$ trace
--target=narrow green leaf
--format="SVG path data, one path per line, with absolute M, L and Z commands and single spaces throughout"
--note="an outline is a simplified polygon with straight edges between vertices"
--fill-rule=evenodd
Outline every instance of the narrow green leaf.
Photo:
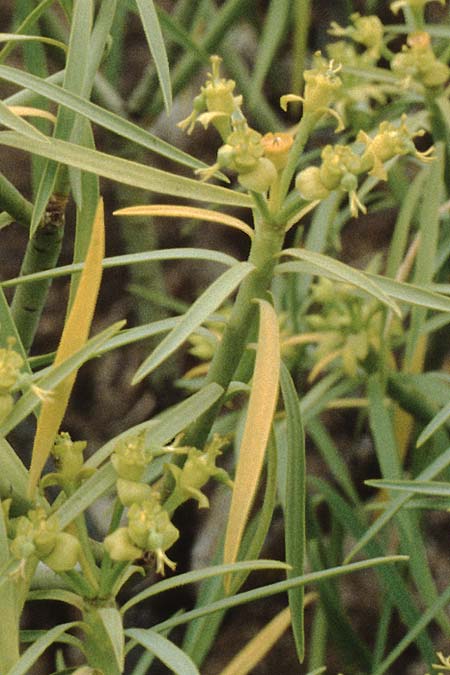
M 442 426 L 449 420 L 450 416 L 450 402 L 445 406 L 440 411 L 422 431 L 418 438 L 416 443 L 417 447 L 421 446 Z
M 372 487 L 399 491 L 430 496 L 443 497 L 450 497 L 450 483 L 446 482 L 417 480 L 396 480 L 374 479 L 365 481 L 366 484 Z
M 0 498 L 5 499 L 12 496 L 14 503 L 17 499 L 22 502 L 27 499 L 26 493 L 27 489 L 28 473 L 24 465 L 12 447 L 4 437 L 0 435 L 0 464 L 1 468 L 0 479 Z
M 438 614 L 444 610 L 450 601 L 450 586 L 448 586 L 442 595 L 434 601 L 432 605 L 423 613 L 421 617 L 415 625 L 400 641 L 396 646 L 377 668 L 373 671 L 373 675 L 383 675 L 404 651 L 424 630 L 427 626 Z
M 306 544 L 306 528 L 305 515 L 306 493 L 306 474 L 305 437 L 300 406 L 294 383 L 286 366 L 282 364 L 280 375 L 280 383 L 286 414 L 287 456 L 285 519 L 285 540 L 286 562 L 293 568 L 287 574 L 288 578 L 302 575 L 304 571 Z M 299 661 L 303 662 L 305 649 L 304 626 L 304 586 L 288 590 L 289 606 L 291 610 L 292 626 Z
M 216 565 L 177 575 L 170 578 L 159 581 L 148 588 L 129 599 L 121 608 L 121 612 L 124 613 L 132 607 L 157 594 L 192 583 L 197 583 L 213 577 L 236 573 L 244 571 L 267 570 L 275 569 L 284 570 L 288 567 L 287 564 L 276 560 L 246 560 L 226 565 Z
M 178 647 L 172 642 L 166 638 L 152 630 L 146 630 L 138 628 L 132 628 L 125 631 L 126 636 L 131 638 L 153 654 L 177 675 L 200 675 L 199 671 L 192 660 Z
M 258 41 L 258 50 L 251 80 L 251 87 L 248 93 L 249 97 L 254 97 L 262 88 L 267 74 L 274 60 L 274 58 L 279 48 L 285 33 L 286 25 L 291 7 L 291 0 L 272 0 L 266 14 L 261 35 Z
M 205 164 L 129 121 L 51 82 L 50 79 L 44 80 L 26 72 L 7 66 L 0 66 L 0 77 L 6 81 L 16 84 L 35 92 L 82 115 L 93 122 L 160 155 L 168 158 L 180 164 L 194 168 L 205 168 Z
M 102 264 L 103 269 L 109 269 L 122 266 L 147 263 L 153 261 L 176 260 L 207 260 L 213 262 L 217 262 L 225 265 L 231 267 L 239 261 L 236 258 L 224 253 L 207 249 L 200 249 L 188 248 L 180 248 L 162 249 L 154 251 L 147 251 L 106 258 L 103 259 Z M 22 284 L 45 279 L 52 279 L 77 273 L 82 271 L 84 267 L 84 262 L 62 266 L 36 273 L 17 277 L 0 282 L 0 287 L 6 287 L 17 286 Z
M 382 565 L 408 561 L 408 556 L 398 555 L 394 556 L 379 557 L 361 561 L 310 573 L 284 581 L 278 582 L 234 595 L 190 611 L 153 626 L 153 630 L 161 632 L 194 620 L 212 613 L 264 598 L 287 591 L 298 586 L 316 583 L 350 573 Z
M 374 282 L 385 294 L 390 296 L 396 300 L 405 302 L 409 304 L 425 307 L 429 309 L 444 312 L 450 312 L 450 299 L 444 295 L 433 292 L 426 288 L 409 283 L 399 282 L 389 278 L 366 272 L 361 272 L 370 282 Z M 322 268 L 308 261 L 299 263 L 293 262 L 279 264 L 276 269 L 276 273 L 305 273 L 325 276 L 330 279 L 335 280 L 344 280 L 330 270 L 328 273 Z
M 60 637 L 70 629 L 80 625 L 80 622 L 70 622 L 55 627 L 49 630 L 28 648 L 22 655 L 17 662 L 5 675 L 27 675 L 30 671 L 31 668 L 45 650 L 55 642 L 57 642 Z
M 397 498 L 391 504 L 375 522 L 371 525 L 346 557 L 345 562 L 350 560 L 370 542 L 395 515 L 412 497 L 412 493 L 408 493 Z M 423 471 L 416 477 L 419 481 L 432 479 L 450 464 L 450 447 Z
M 372 434 L 374 438 L 377 456 L 383 477 L 399 478 L 401 474 L 401 469 L 397 446 L 394 432 L 392 416 L 386 406 L 384 392 L 378 375 L 374 375 L 369 378 L 368 384 L 369 412 L 369 418 Z
M 344 282 L 351 284 L 364 291 L 392 309 L 397 315 L 401 316 L 401 312 L 396 303 L 389 298 L 389 297 L 377 283 L 368 278 L 364 273 L 330 257 L 317 252 L 298 248 L 291 248 L 283 251 L 283 255 L 291 256 L 312 263 L 319 270 L 319 274 L 326 277 L 331 273 L 334 278 L 337 278 Z
M 137 371 L 133 379 L 134 384 L 140 381 L 150 373 L 176 350 L 222 303 L 237 287 L 241 282 L 255 268 L 251 263 L 243 262 L 236 265 L 228 270 L 215 281 L 210 286 L 193 304 L 173 330 L 169 333 L 142 364 Z
M 400 479 L 402 472 L 396 441 L 392 416 L 386 407 L 383 389 L 378 375 L 372 375 L 369 379 L 368 385 L 369 407 L 369 418 L 377 455 L 380 465 L 383 478 L 396 480 Z M 401 546 L 403 551 L 410 555 L 410 567 L 413 578 L 425 605 L 428 606 L 437 596 L 437 591 L 428 564 L 425 544 L 423 540 L 420 525 L 414 513 L 401 511 L 397 516 Z M 448 631 L 450 627 L 446 616 L 440 615 L 439 621 L 444 631 Z
M 136 0 L 137 5 L 141 19 L 147 41 L 149 47 L 154 60 L 163 96 L 166 112 L 169 114 L 172 106 L 172 93 L 170 79 L 170 74 L 168 60 L 163 37 L 154 5 L 153 0 Z
M 252 201 L 248 195 L 218 186 L 211 185 L 173 174 L 141 164 L 116 157 L 54 138 L 42 142 L 25 138 L 19 134 L 5 131 L 0 133 L 0 144 L 5 145 L 50 158 L 58 157 L 58 162 L 89 171 L 118 182 L 151 191 L 196 200 L 236 206 L 251 207 Z
M 46 589 L 32 590 L 28 593 L 27 600 L 30 601 L 54 601 L 63 602 L 77 608 L 82 611 L 84 606 L 83 599 L 77 594 L 67 590 L 58 588 Z
M 361 539 L 367 529 L 367 520 L 364 512 L 347 503 L 341 495 L 328 482 L 311 476 L 310 481 L 312 485 L 325 499 L 337 522 L 339 522 L 344 531 L 349 533 L 355 539 Z M 405 581 L 403 572 L 395 567 L 390 569 L 381 567 L 376 570 L 381 583 L 384 596 L 389 596 L 398 609 L 402 620 L 410 628 L 420 617 L 420 612 L 414 599 L 411 595 L 411 590 Z M 424 659 L 428 660 L 433 654 L 433 643 L 425 631 L 417 640 L 417 644 Z M 374 540 L 367 542 L 366 549 L 367 554 L 373 556 L 382 555 L 382 545 Z

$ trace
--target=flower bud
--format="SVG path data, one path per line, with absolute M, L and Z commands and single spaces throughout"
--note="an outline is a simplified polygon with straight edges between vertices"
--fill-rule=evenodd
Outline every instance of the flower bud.
M 277 171 L 273 163 L 268 159 L 262 156 L 257 162 L 255 167 L 250 171 L 238 174 L 238 181 L 246 190 L 257 192 L 266 192 L 275 181 L 277 177 Z
M 271 132 L 264 135 L 261 140 L 264 151 L 264 156 L 271 161 L 277 170 L 278 172 L 286 166 L 290 149 L 293 144 L 293 138 L 291 134 L 284 132 L 271 133 Z
M 61 432 L 56 438 L 51 453 L 55 460 L 57 471 L 65 481 L 73 482 L 77 479 L 84 463 L 83 452 L 87 444 L 85 441 L 79 441 L 73 442 L 69 434 L 65 432 Z
M 401 77 L 407 78 L 412 78 L 420 82 L 423 86 L 432 88 L 443 85 L 448 79 L 450 74 L 450 70 L 448 66 L 437 58 L 432 50 L 430 37 L 428 33 L 420 31 L 415 33 L 410 34 L 407 39 L 407 45 L 402 48 L 402 52 L 395 55 L 391 62 L 391 67 L 392 71 Z
M 20 377 L 20 370 L 23 365 L 23 358 L 13 349 L 14 339 L 13 337 L 8 340 L 9 344 L 7 348 L 0 348 L 0 393 L 3 394 L 12 390 L 17 383 Z
M 342 66 L 335 66 L 332 60 L 328 65 L 324 64 L 316 68 L 304 72 L 305 87 L 304 92 L 304 112 L 323 112 L 328 108 L 334 97 L 336 92 L 342 85 L 342 81 L 337 75 Z
M 308 201 L 322 200 L 329 195 L 329 191 L 323 184 L 321 180 L 319 167 L 312 166 L 305 169 L 298 173 L 295 180 L 295 185 L 302 198 Z
M 140 503 L 136 503 L 131 505 L 128 512 L 128 529 L 129 535 L 133 543 L 142 549 L 147 551 L 147 542 L 149 533 L 154 526 L 156 516 L 162 509 L 158 498 L 153 494 L 151 498 L 147 499 Z
M 44 556 L 40 556 L 40 559 L 49 567 L 56 572 L 61 572 L 71 570 L 77 563 L 80 551 L 80 544 L 76 537 L 66 532 L 60 532 L 56 538 L 55 544 L 49 555 Z
M 131 437 L 127 437 L 119 441 L 111 457 L 111 461 L 119 477 L 127 480 L 138 481 L 142 478 L 144 472 L 152 457 L 151 453 L 145 447 L 145 437 L 142 433 Z
M 127 528 L 122 526 L 107 536 L 104 540 L 104 546 L 112 560 L 119 561 L 131 561 L 143 556 L 143 550 L 136 546 L 131 539 Z
M 140 503 L 143 501 L 152 497 L 152 489 L 148 484 L 127 480 L 119 477 L 116 484 L 118 496 L 121 503 L 126 507 L 128 507 L 135 503 Z

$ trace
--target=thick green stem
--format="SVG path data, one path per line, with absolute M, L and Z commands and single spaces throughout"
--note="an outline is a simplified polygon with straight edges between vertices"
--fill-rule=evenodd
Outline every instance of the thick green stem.
M 32 205 L 15 187 L 3 174 L 0 174 L 0 209 L 5 211 L 18 222 L 28 227 L 31 221 L 32 209 Z
M 277 255 L 281 250 L 284 238 L 284 228 L 275 228 L 259 222 L 256 227 L 249 257 L 249 261 L 255 265 L 255 269 L 243 282 L 238 293 L 231 316 L 226 326 L 223 337 L 210 366 L 205 384 L 214 382 L 220 385 L 226 390 L 240 361 L 246 346 L 248 332 L 257 311 L 255 300 L 266 296 L 270 287 Z M 220 400 L 216 405 L 212 406 L 188 431 L 183 443 L 201 448 L 207 437 L 221 404 Z
M 56 265 L 61 248 L 64 228 L 66 197 L 55 193 L 49 201 L 42 223 L 29 241 L 21 269 L 21 276 L 50 269 Z M 50 279 L 17 286 L 11 308 L 12 314 L 25 350 L 29 350 L 32 344 L 47 295 L 50 284 Z

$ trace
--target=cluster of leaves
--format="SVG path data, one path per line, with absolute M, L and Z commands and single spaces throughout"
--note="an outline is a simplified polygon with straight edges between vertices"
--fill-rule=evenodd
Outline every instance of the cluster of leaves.
M 1 228 L 18 221 L 30 232 L 19 277 L 2 281 L 2 288 L 16 287 L 11 303 L 0 287 L 0 601 L 5 629 L 0 632 L 0 670 L 10 675 L 24 675 L 55 641 L 77 648 L 82 665 L 69 667 L 63 648 L 56 654 L 56 673 L 125 673 L 127 655 L 138 645 L 143 649 L 132 675 L 148 672 L 155 656 L 177 673 L 195 675 L 212 647 L 226 609 L 286 591 L 289 604 L 225 667 L 224 674 L 247 673 L 291 624 L 298 660 L 306 658 L 310 674 L 323 672 L 328 646 L 339 648 L 345 669 L 382 675 L 413 642 L 426 665 L 433 668 L 433 645 L 427 628 L 434 621 L 448 637 L 450 588 L 437 589 L 428 560 L 422 512 L 448 508 L 450 485 L 445 481 L 450 463 L 448 377 L 444 371 L 424 372 L 435 341 L 448 325 L 448 197 L 445 178 L 450 172 L 449 52 L 441 41 L 450 35 L 447 24 L 425 24 L 426 0 L 400 0 L 391 6 L 406 22 L 386 27 L 376 15 L 351 14 L 348 27 L 332 23 L 326 56 L 315 52 L 307 69 L 306 40 L 310 3 L 273 0 L 263 23 L 254 73 L 250 76 L 229 38 L 251 3 L 229 0 L 220 6 L 179 0 L 171 16 L 147 0 L 42 0 L 38 3 L 15 2 L 15 32 L 1 34 L 0 78 L 20 89 L 0 103 L 0 144 L 30 153 L 33 197 L 29 202 L 6 176 L 0 175 Z M 148 377 L 189 339 L 203 364 L 180 380 L 190 395 L 157 415 L 110 438 L 85 461 L 85 443 L 60 431 L 79 367 L 94 357 L 162 333 L 166 334 L 135 371 L 135 384 Z M 187 247 L 150 250 L 105 259 L 105 215 L 100 192 L 100 177 L 153 193 L 247 210 L 245 220 L 222 210 L 182 204 L 154 204 L 120 209 L 116 216 L 190 218 L 235 228 L 251 240 L 248 260 L 241 262 L 220 251 Z M 228 268 L 184 311 L 175 316 L 125 329 L 120 321 L 89 338 L 104 267 L 153 263 L 166 260 L 209 261 Z M 167 553 L 181 534 L 171 520 L 176 509 L 189 499 L 208 507 L 204 488 L 212 477 L 233 491 L 226 526 L 211 567 L 170 577 L 133 594 L 119 608 L 117 594 L 133 575 L 151 567 L 161 574 L 177 565 Z M 220 52 L 234 79 L 223 78 L 217 55 L 181 129 L 213 126 L 221 138 L 216 161 L 211 168 L 128 119 L 171 110 L 172 97 L 187 85 L 199 61 L 207 64 L 211 51 Z M 382 479 L 365 481 L 379 491 L 373 519 L 320 413 L 333 408 L 357 410 L 357 429 L 369 428 Z M 368 209 L 377 214 L 395 206 L 397 214 L 389 247 L 362 271 L 338 260 L 342 227 Z M 373 644 L 366 643 L 346 615 L 335 578 L 372 567 L 382 598 Z M 146 628 L 124 628 L 123 614 L 161 592 L 202 580 L 196 606 Z M 134 89 L 127 109 L 119 96 L 124 30 L 130 13 L 138 14 L 154 63 Z M 286 128 L 261 93 L 289 27 L 293 27 L 295 66 L 292 78 L 294 92 L 281 96 L 281 107 L 302 110 L 293 128 Z M 30 356 L 52 279 L 71 276 L 67 315 L 56 353 Z M 199 174 L 200 181 L 97 150 L 93 124 Z M 19 619 L 27 600 L 62 601 L 77 609 L 80 619 L 46 630 L 20 631 Z M 258 560 L 277 505 L 285 516 L 285 560 Z M 76 232 L 72 265 L 58 266 L 67 202 L 74 199 Z M 109 528 L 93 540 L 87 526 L 88 511 L 104 495 L 112 496 Z M 32 416 L 37 417 L 30 467 L 26 469 L 11 433 Z M 311 440 L 334 479 L 333 483 L 306 475 L 305 437 Z M 282 581 L 239 593 L 249 572 L 273 568 L 286 575 Z M 188 623 L 182 649 L 167 637 L 171 629 Z M 18 46 L 23 50 L 23 68 L 3 63 Z M 314 621 L 305 642 L 304 609 L 313 603 Z M 226 449 L 234 480 L 215 462 Z M 388 637 L 398 615 L 402 633 L 394 647 Z M 210 178 L 231 182 L 222 171 L 237 179 L 233 188 L 206 183 Z M 319 509 L 325 503 L 331 518 L 325 534 Z M 263 506 L 254 507 L 262 475 L 265 479 Z M 327 139 L 319 152 L 306 145 L 320 136 Z M 62 55 L 62 70 L 51 74 L 47 66 Z M 402 47 L 389 48 L 397 35 L 405 36 Z M 288 247 L 285 234 L 301 221 Z M 50 455 L 55 469 L 44 471 Z

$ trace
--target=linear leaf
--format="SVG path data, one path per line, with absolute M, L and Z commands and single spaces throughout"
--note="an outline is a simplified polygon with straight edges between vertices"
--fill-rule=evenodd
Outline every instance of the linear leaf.
M 288 578 L 304 574 L 304 568 L 306 548 L 306 528 L 305 515 L 306 493 L 306 474 L 305 437 L 300 406 L 296 390 L 289 372 L 282 363 L 280 381 L 286 416 L 287 456 L 285 516 L 285 539 L 286 561 L 293 569 L 287 573 Z M 292 626 L 298 658 L 301 663 L 304 658 L 304 587 L 289 590 L 288 595 L 292 618 Z
M 22 655 L 17 662 L 5 675 L 27 675 L 30 671 L 31 666 L 33 665 L 45 650 L 60 638 L 67 631 L 74 627 L 78 626 L 80 622 L 69 622 L 71 623 L 62 624 L 49 630 L 32 644 Z
M 416 444 L 418 448 L 425 443 L 435 432 L 449 420 L 450 416 L 450 403 L 443 407 L 439 412 L 431 421 L 422 431 L 418 438 Z
M 383 292 L 396 300 L 404 302 L 413 305 L 423 306 L 429 309 L 444 312 L 450 312 L 450 298 L 430 290 L 424 287 L 413 284 L 401 282 L 379 275 L 366 272 L 360 272 L 370 281 L 374 282 Z M 333 280 L 342 280 L 338 275 L 331 272 L 326 273 L 325 270 L 310 262 L 292 262 L 279 264 L 275 271 L 279 273 L 305 273 L 325 276 Z
M 237 559 L 242 538 L 257 488 L 275 410 L 278 395 L 280 362 L 280 348 L 278 318 L 272 306 L 266 301 L 260 300 L 260 326 L 252 386 L 245 425 L 241 443 L 225 537 L 224 550 L 224 563 L 233 562 Z M 225 585 L 229 586 L 229 577 Z
M 205 164 L 129 121 L 53 83 L 49 80 L 44 80 L 33 75 L 8 66 L 0 66 L 0 78 L 31 90 L 55 102 L 81 114 L 95 123 L 154 152 L 181 164 L 194 168 L 204 168 Z
M 139 382 L 151 372 L 174 352 L 189 336 L 196 329 L 209 317 L 236 288 L 241 282 L 255 268 L 251 263 L 243 262 L 236 265 L 228 270 L 211 284 L 209 288 L 196 300 L 173 330 L 169 333 L 141 365 L 133 378 L 133 383 Z
M 431 496 L 450 497 L 450 483 L 446 482 L 415 480 L 397 480 L 376 479 L 365 481 L 368 486 L 384 489 L 389 489 L 411 493 Z
M 184 613 L 154 626 L 153 630 L 161 632 L 194 620 L 212 613 L 264 598 L 279 593 L 283 593 L 296 586 L 316 583 L 350 573 L 386 564 L 392 564 L 407 561 L 409 557 L 401 555 L 392 555 L 394 556 L 378 557 L 310 573 L 297 577 L 240 593 Z
M 27 492 L 28 473 L 24 465 L 15 451 L 5 438 L 0 435 L 0 464 L 1 468 L 0 479 L 0 498 L 5 499 L 11 496 L 15 502 L 16 498 L 25 501 Z
M 135 206 L 126 208 L 113 212 L 113 215 L 132 216 L 159 216 L 177 218 L 187 218 L 219 223 L 239 230 L 245 233 L 251 238 L 253 237 L 253 230 L 244 222 L 239 219 L 226 214 L 206 209 L 192 207 L 173 205 L 147 205 L 145 206 Z
M 58 366 L 84 346 L 87 340 L 94 313 L 102 275 L 101 263 L 104 255 L 104 223 L 103 202 L 100 200 L 94 222 L 91 240 L 75 298 L 69 315 L 64 327 L 53 365 Z M 29 478 L 29 496 L 33 494 L 63 418 L 76 377 L 76 371 L 72 371 L 53 391 L 50 399 L 44 400 L 38 420 L 37 428 L 33 447 Z
M 161 31 L 157 14 L 154 5 L 153 0 L 136 0 L 137 5 L 149 48 L 154 60 L 163 96 L 166 112 L 169 113 L 172 106 L 172 93 L 168 60 L 163 37 Z
M 273 0 L 271 2 L 264 21 L 262 34 L 258 42 L 258 51 L 256 57 L 256 61 L 251 81 L 252 85 L 249 92 L 250 97 L 254 96 L 262 89 L 267 73 L 270 68 L 283 37 L 287 21 L 291 7 L 291 0 Z
M 162 194 L 169 194 L 173 196 L 228 205 L 250 207 L 253 203 L 248 195 L 218 186 L 206 184 L 192 179 L 176 175 L 148 166 L 96 151 L 71 143 L 53 138 L 43 142 L 25 138 L 21 135 L 14 132 L 0 132 L 0 144 L 5 145 L 50 158 L 58 157 L 60 163 L 65 164 L 89 171 L 118 182 Z
M 321 275 L 326 276 L 330 273 L 344 282 L 349 283 L 364 291 L 392 309 L 397 315 L 401 316 L 400 310 L 395 302 L 391 300 L 387 294 L 376 283 L 369 279 L 364 273 L 330 257 L 317 252 L 298 248 L 293 248 L 284 250 L 282 255 L 288 255 L 312 263 L 319 271 Z
M 373 675 L 383 675 L 391 665 L 400 655 L 424 630 L 429 623 L 441 612 L 446 608 L 450 600 L 450 586 L 448 586 L 442 595 L 437 598 L 433 603 L 422 615 L 415 625 L 400 641 L 396 646 L 377 668 L 373 671 Z
M 201 675 L 193 661 L 178 647 L 171 641 L 154 631 L 137 628 L 132 628 L 125 631 L 126 636 L 133 639 L 153 654 L 177 675 Z
M 131 598 L 121 607 L 121 612 L 124 613 L 132 607 L 157 594 L 192 583 L 197 583 L 206 579 L 231 573 L 235 573 L 246 571 L 277 569 L 285 570 L 288 564 L 275 560 L 247 560 L 229 564 L 212 566 L 177 575 L 158 582 L 141 592 Z
M 217 251 L 207 249 L 185 248 L 172 248 L 170 249 L 162 249 L 154 251 L 148 251 L 104 258 L 102 262 L 103 269 L 110 269 L 116 267 L 137 264 L 142 264 L 154 261 L 191 259 L 194 260 L 207 260 L 220 263 L 230 267 L 236 264 L 238 260 L 227 254 Z M 40 280 L 60 277 L 73 274 L 82 271 L 84 267 L 84 262 L 57 267 L 53 269 L 17 277 L 0 282 L 0 287 L 9 287 Z
M 345 561 L 349 561 L 370 542 L 372 538 L 376 536 L 381 530 L 412 497 L 412 493 L 408 493 L 400 496 L 394 500 L 382 515 L 378 517 L 376 521 L 371 525 L 355 545 L 346 557 Z M 428 480 L 433 478 L 437 475 L 450 464 L 450 447 L 435 460 L 423 471 L 417 476 L 417 480 Z

